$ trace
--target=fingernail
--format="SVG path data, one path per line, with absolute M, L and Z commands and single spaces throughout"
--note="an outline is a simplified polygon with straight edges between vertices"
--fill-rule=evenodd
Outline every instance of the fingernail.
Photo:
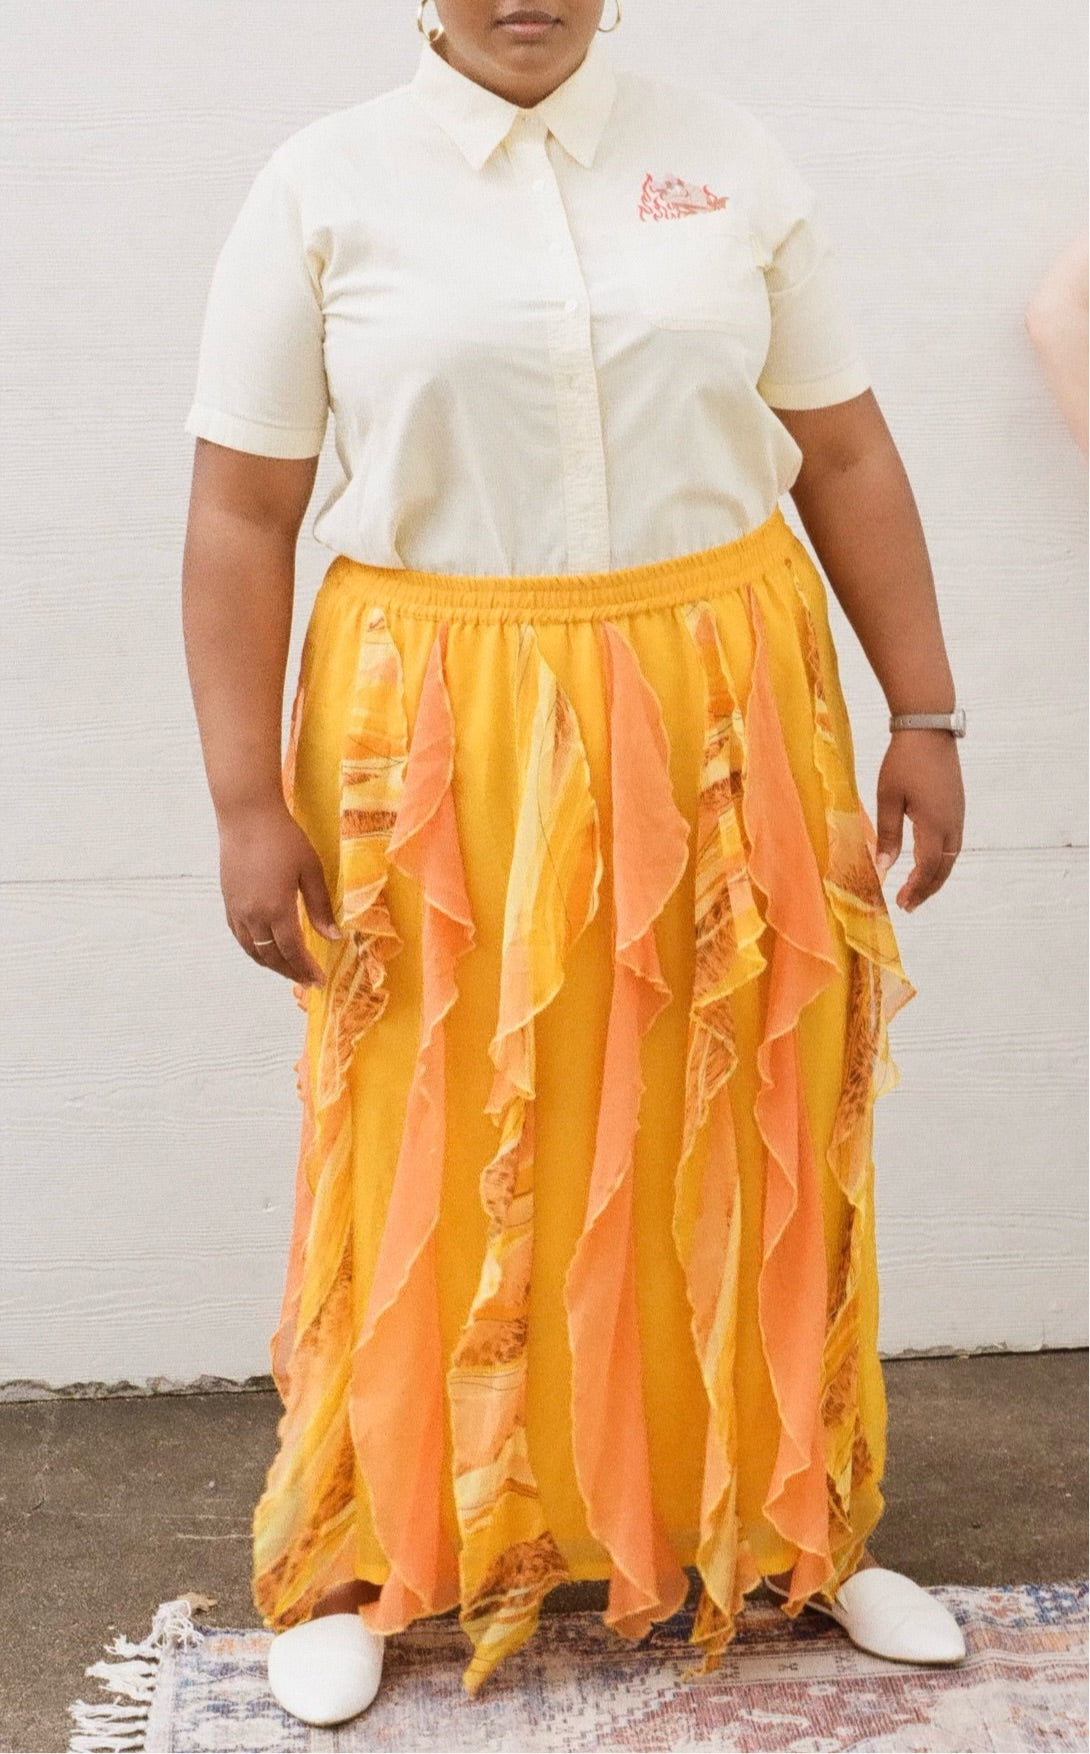
M 884 878 L 892 861 L 891 855 L 887 853 L 882 853 L 877 856 L 876 866 L 881 880 Z

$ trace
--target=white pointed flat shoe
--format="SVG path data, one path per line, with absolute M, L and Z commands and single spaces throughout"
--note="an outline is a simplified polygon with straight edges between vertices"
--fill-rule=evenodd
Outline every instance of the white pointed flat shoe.
M 918 1664 L 956 1664 L 964 1659 L 968 1650 L 958 1621 L 943 1604 L 905 1575 L 880 1566 L 864 1566 L 850 1575 L 839 1587 L 831 1604 L 812 1596 L 806 1604 L 836 1620 L 859 1648 L 881 1657 Z M 773 1595 L 787 1600 L 788 1592 L 765 1577 L 764 1582 Z
M 304 1722 L 315 1725 L 331 1725 L 351 1719 L 370 1704 L 378 1691 L 386 1640 L 366 1627 L 356 1612 L 343 1612 L 317 1616 L 288 1628 L 274 1636 L 267 1650 L 267 1673 L 271 1691 L 285 1711 Z

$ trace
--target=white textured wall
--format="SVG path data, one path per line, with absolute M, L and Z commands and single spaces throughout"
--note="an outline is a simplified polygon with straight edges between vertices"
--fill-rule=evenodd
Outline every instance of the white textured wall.
M 179 580 L 192 444 L 183 432 L 210 269 L 252 173 L 281 139 L 311 118 L 400 84 L 416 66 L 415 2 L 146 0 L 4 0 L 4 197 L 3 852 L 4 1105 L 1 1383 L 176 1382 L 264 1373 L 281 1290 L 298 1124 L 293 1071 L 302 1020 L 285 981 L 249 963 L 227 931 L 217 879 L 217 846 L 183 662 Z M 1085 219 L 1085 16 L 1081 0 L 1050 0 L 1043 18 L 1015 0 L 918 0 L 910 7 L 629 0 L 609 45 L 616 64 L 726 91 L 767 118 L 823 195 L 878 397 L 913 480 L 932 554 L 948 647 L 971 730 L 962 747 L 968 802 L 964 852 L 946 887 L 911 918 L 892 908 L 905 963 L 921 994 L 892 1024 L 902 1083 L 875 1110 L 883 1352 L 1085 1344 L 1086 504 L 1084 465 L 1049 401 L 1022 324 L 1035 281 Z M 835 599 L 830 601 L 868 810 L 885 741 L 885 702 Z M 310 538 L 311 509 L 300 545 L 293 677 L 309 606 L 329 555 Z M 910 864 L 911 824 L 887 890 L 891 897 Z M 326 457 L 313 508 L 330 481 Z

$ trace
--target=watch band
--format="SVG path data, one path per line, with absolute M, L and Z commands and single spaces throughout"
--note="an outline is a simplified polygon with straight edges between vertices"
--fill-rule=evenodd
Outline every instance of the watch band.
M 892 731 L 903 729 L 926 728 L 938 728 L 945 729 L 960 737 L 966 735 L 966 718 L 964 708 L 956 707 L 951 713 L 906 713 L 891 715 L 888 728 Z

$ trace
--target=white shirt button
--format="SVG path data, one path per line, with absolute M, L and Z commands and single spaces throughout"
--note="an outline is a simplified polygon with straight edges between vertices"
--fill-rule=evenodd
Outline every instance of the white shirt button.
M 545 178 L 541 177 L 536 177 L 533 181 L 531 186 L 535 192 L 543 192 L 547 186 Z
M 574 312 L 579 309 L 579 301 L 573 298 L 569 298 L 564 303 L 563 308 L 565 312 L 570 313 Z

